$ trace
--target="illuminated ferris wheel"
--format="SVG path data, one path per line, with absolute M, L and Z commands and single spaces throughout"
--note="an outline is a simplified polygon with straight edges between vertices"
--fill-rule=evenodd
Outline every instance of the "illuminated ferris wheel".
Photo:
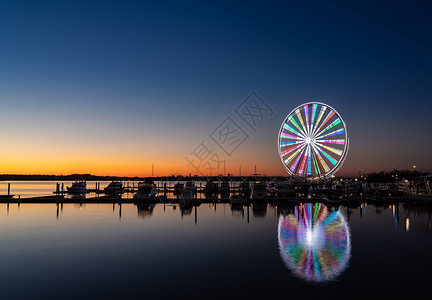
M 280 157 L 285 168 L 290 175 L 316 178 L 321 177 L 327 178 L 334 174 L 341 166 L 347 154 L 349 142 L 345 123 L 337 111 L 328 105 L 318 102 L 310 102 L 299 106 L 290 113 L 283 122 L 278 135 L 278 147 Z

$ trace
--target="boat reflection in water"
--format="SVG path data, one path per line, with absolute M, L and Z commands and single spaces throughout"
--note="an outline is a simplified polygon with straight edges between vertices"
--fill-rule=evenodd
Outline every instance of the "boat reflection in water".
M 155 205 L 154 203 L 135 203 L 135 204 L 137 207 L 137 213 L 139 217 L 145 218 L 146 216 L 150 216 L 154 213 L 153 212 Z
M 294 214 L 281 215 L 279 219 L 278 232 L 278 238 L 280 254 L 285 264 L 298 278 L 312 282 L 323 282 L 336 279 L 347 267 L 351 251 L 350 234 L 348 226 L 342 213 L 335 209 L 330 209 L 324 205 L 319 203 L 314 204 L 310 203 L 296 205 L 294 209 Z

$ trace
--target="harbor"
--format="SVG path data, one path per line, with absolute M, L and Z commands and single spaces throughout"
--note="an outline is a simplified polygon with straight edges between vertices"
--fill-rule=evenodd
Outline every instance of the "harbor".
M 44 190 L 31 195 L 26 195 L 26 189 L 14 189 L 14 185 L 24 184 L 25 182 L 4 183 L 7 187 L 7 193 L 0 195 L 0 202 L 7 203 L 137 203 L 141 202 L 156 203 L 178 203 L 186 201 L 191 201 L 195 203 L 232 203 L 247 204 L 251 202 L 284 203 L 316 202 L 332 204 L 344 204 L 355 205 L 361 203 L 417 203 L 432 204 L 430 175 L 420 177 L 408 180 L 404 179 L 392 182 L 373 182 L 367 181 L 362 178 L 336 178 L 325 180 L 306 180 L 302 178 L 291 177 L 251 176 L 228 176 L 202 177 L 196 176 L 172 178 L 164 177 L 150 177 L 144 178 L 140 181 L 123 181 L 117 180 L 101 182 L 88 182 L 82 179 L 69 182 L 55 182 L 44 183 Z

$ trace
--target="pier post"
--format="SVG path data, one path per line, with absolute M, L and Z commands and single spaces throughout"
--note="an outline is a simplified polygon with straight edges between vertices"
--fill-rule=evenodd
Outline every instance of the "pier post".
M 59 197 L 59 183 L 56 183 L 56 197 Z
M 249 205 L 247 205 L 247 222 L 249 225 Z
M 10 196 L 10 183 L 8 183 L 8 196 Z

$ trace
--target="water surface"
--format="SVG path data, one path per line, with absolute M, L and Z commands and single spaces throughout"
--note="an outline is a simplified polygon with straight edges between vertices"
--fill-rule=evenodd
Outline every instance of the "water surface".
M 4 298 L 122 298 L 127 297 L 174 298 L 228 298 L 311 297 L 338 295 L 345 297 L 369 297 L 371 293 L 389 296 L 418 294 L 429 291 L 431 263 L 430 254 L 432 249 L 431 210 L 425 207 L 407 209 L 404 205 L 379 207 L 364 205 L 358 208 L 328 207 L 321 204 L 304 204 L 295 206 L 262 204 L 249 207 L 232 207 L 228 204 L 204 204 L 182 211 L 178 205 L 90 204 L 0 204 L 0 276 L 1 292 Z

